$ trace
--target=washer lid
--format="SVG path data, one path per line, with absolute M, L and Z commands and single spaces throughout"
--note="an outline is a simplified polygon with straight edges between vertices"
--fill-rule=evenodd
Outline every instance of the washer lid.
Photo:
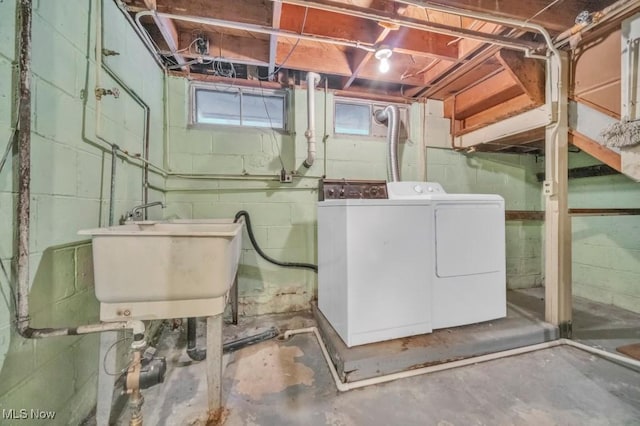
M 411 200 L 428 199 L 435 194 L 446 194 L 446 192 L 440 184 L 435 182 L 402 181 L 403 182 L 387 182 L 387 190 L 389 199 L 402 200 Z

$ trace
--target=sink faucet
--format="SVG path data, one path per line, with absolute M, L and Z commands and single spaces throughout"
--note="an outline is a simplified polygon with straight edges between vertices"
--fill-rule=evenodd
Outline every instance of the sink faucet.
M 166 207 L 164 203 L 159 201 L 144 204 L 136 206 L 126 213 L 125 217 L 125 221 L 129 221 L 143 218 L 142 217 L 142 211 L 154 206 L 160 206 L 164 209 Z

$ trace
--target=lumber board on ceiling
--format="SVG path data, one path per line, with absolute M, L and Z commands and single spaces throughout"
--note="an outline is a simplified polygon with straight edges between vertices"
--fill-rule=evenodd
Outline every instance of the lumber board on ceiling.
M 355 41 L 356 40 L 365 43 L 373 44 L 375 41 L 380 28 L 375 22 L 354 17 L 342 14 L 315 9 L 306 9 L 303 7 L 287 4 L 283 4 L 281 13 L 280 24 L 281 29 L 298 33 L 319 35 L 338 39 Z M 304 21 L 305 13 L 307 14 L 306 21 Z M 304 22 L 304 29 L 302 29 L 303 20 Z
M 522 94 L 495 106 L 468 117 L 464 121 L 464 129 L 454 136 L 459 136 L 477 129 L 516 115 L 534 108 L 541 105 L 533 102 L 526 94 Z
M 240 62 L 245 61 L 256 61 L 267 62 L 269 58 L 269 39 L 257 39 L 253 37 L 244 37 L 228 35 L 222 37 L 214 32 L 203 32 L 209 38 L 209 56 L 222 57 Z M 186 49 L 190 45 L 193 34 L 190 32 L 184 32 L 180 33 L 181 47 Z M 190 53 L 195 53 L 192 49 Z
M 536 59 L 525 58 L 523 53 L 505 49 L 498 52 L 497 57 L 504 68 L 519 85 L 523 92 L 529 96 L 534 103 L 545 103 L 545 63 Z
M 180 15 L 188 15 L 235 21 L 255 24 L 271 26 L 273 1 L 269 0 L 243 0 L 223 1 L 200 0 L 156 0 L 158 12 Z M 135 0 L 134 6 L 145 7 L 143 0 Z
M 521 86 L 512 78 L 510 73 L 506 71 L 501 71 L 493 76 L 454 96 L 454 101 L 453 106 L 455 119 L 462 120 L 498 105 L 522 94 Z
M 480 12 L 490 15 L 500 17 L 514 18 L 522 20 L 530 19 L 550 4 L 550 0 L 506 1 L 484 0 L 438 0 L 429 2 L 452 8 L 457 8 Z M 594 7 L 594 1 L 584 0 L 574 0 L 570 2 L 560 2 L 533 18 L 532 22 L 540 24 L 555 32 L 562 32 L 574 24 L 576 16 L 583 10 L 599 10 L 614 2 L 614 0 L 599 1 Z M 348 0 L 337 0 L 344 2 Z

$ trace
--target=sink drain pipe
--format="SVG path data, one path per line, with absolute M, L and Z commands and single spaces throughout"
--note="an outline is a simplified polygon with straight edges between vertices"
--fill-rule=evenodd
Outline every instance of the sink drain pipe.
M 282 267 L 310 269 L 317 273 L 318 269 L 317 265 L 308 263 L 290 262 L 284 262 L 276 260 L 265 254 L 259 246 L 255 238 L 252 227 L 249 213 L 243 210 L 236 213 L 234 220 L 235 224 L 242 218 L 244 218 L 250 240 L 255 250 L 262 258 L 271 263 Z M 206 349 L 197 347 L 197 335 L 196 331 L 197 325 L 197 318 L 192 317 L 187 319 L 187 354 L 193 361 L 201 361 L 206 359 Z M 278 330 L 273 327 L 259 334 L 229 342 L 223 345 L 223 352 L 231 352 L 256 343 L 274 338 L 279 335 Z M 237 297 L 233 302 L 237 304 Z M 237 305 L 235 309 L 237 313 Z
M 324 343 L 317 327 L 311 327 L 293 330 L 289 330 L 284 333 L 284 339 L 286 340 L 295 335 L 311 333 L 316 337 L 336 386 L 339 391 L 343 392 L 368 386 L 391 382 L 399 379 L 423 375 L 486 362 L 508 357 L 560 346 L 570 346 L 585 351 L 630 368 L 640 371 L 640 362 L 632 359 L 589 346 L 572 340 L 563 338 L 551 341 L 469 358 L 411 370 L 403 371 L 382 376 L 351 382 L 342 382 Z

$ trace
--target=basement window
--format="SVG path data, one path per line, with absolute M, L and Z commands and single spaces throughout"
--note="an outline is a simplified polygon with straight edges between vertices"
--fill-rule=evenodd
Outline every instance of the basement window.
M 234 88 L 230 90 L 221 90 L 205 85 L 191 85 L 191 124 L 242 126 L 247 127 L 270 128 L 281 130 L 286 129 L 286 92 L 282 91 L 264 90 L 245 88 Z
M 388 104 L 367 101 L 355 99 L 341 98 L 336 98 L 334 105 L 334 133 L 337 135 L 343 135 L 364 136 L 385 138 L 387 134 L 387 125 L 376 122 L 373 116 L 374 111 L 385 108 Z M 399 130 L 400 141 L 407 140 L 409 133 L 409 110 L 407 106 L 403 104 L 396 104 L 399 110 L 400 124 L 400 132 Z

